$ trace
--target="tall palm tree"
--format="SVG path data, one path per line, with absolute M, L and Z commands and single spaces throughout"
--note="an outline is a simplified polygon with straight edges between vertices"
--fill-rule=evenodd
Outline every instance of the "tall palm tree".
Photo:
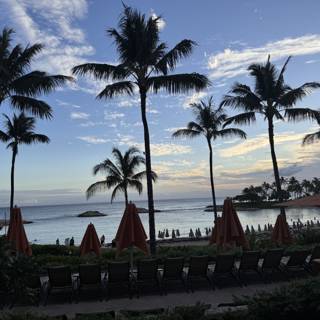
M 43 48 L 41 44 L 28 45 L 24 48 L 19 44 L 12 46 L 12 36 L 14 31 L 5 27 L 0 35 L 0 106 L 4 101 L 8 100 L 10 105 L 15 109 L 43 118 L 52 118 L 52 112 L 51 107 L 44 101 L 37 99 L 37 96 L 49 93 L 55 90 L 56 88 L 72 78 L 61 75 L 49 75 L 45 72 L 39 71 L 30 71 L 30 66 L 35 56 L 40 53 Z
M 320 114 L 319 112 L 319 117 L 316 119 L 319 126 L 319 130 L 313 133 L 309 134 L 306 135 L 303 139 L 303 140 L 302 144 L 305 145 L 317 142 L 318 141 L 320 141 Z
M 49 143 L 50 141 L 47 136 L 42 134 L 38 134 L 34 132 L 36 122 L 35 118 L 26 116 L 24 113 L 18 115 L 14 114 L 12 120 L 6 115 L 4 115 L 5 119 L 5 131 L 0 131 L 0 140 L 6 143 L 8 143 L 6 147 L 12 149 L 11 174 L 11 184 L 10 207 L 10 212 L 13 207 L 14 201 L 14 193 L 15 163 L 19 145 L 26 144 L 28 145 L 36 143 Z
M 175 94 L 192 90 L 200 90 L 206 88 L 210 83 L 206 76 L 196 73 L 168 74 L 173 71 L 180 59 L 189 56 L 192 52 L 195 43 L 190 40 L 183 40 L 176 45 L 173 49 L 167 51 L 167 44 L 160 41 L 159 34 L 159 17 L 155 18 L 152 16 L 148 18 L 143 14 L 124 5 L 124 10 L 118 24 L 118 30 L 114 28 L 108 29 L 107 33 L 114 41 L 119 56 L 117 65 L 112 65 L 105 63 L 88 63 L 77 66 L 73 68 L 73 73 L 79 75 L 84 75 L 89 74 L 100 80 L 113 81 L 113 83 L 107 85 L 97 96 L 99 99 L 106 98 L 111 98 L 121 95 L 133 95 L 136 87 L 140 97 L 140 108 L 144 132 L 144 138 L 146 162 L 146 171 L 148 200 L 149 222 L 150 250 L 153 255 L 156 249 L 153 192 L 149 129 L 146 114 L 146 99 L 149 92 L 157 93 L 162 90 Z
M 186 128 L 180 129 L 173 133 L 172 137 L 186 137 L 193 138 L 201 135 L 204 136 L 207 142 L 209 150 L 210 181 L 211 185 L 212 197 L 215 221 L 217 217 L 217 209 L 213 173 L 213 157 L 212 142 L 219 138 L 224 138 L 234 136 L 242 138 L 246 138 L 245 132 L 237 128 L 225 128 L 227 116 L 223 107 L 214 108 L 213 99 L 211 96 L 207 102 L 202 101 L 199 103 L 194 103 L 190 105 L 195 115 L 196 121 L 192 121 L 187 124 Z
M 274 120 L 282 120 L 295 121 L 309 119 L 316 119 L 318 116 L 318 112 L 309 108 L 294 107 L 295 104 L 307 95 L 314 89 L 319 88 L 320 84 L 316 82 L 308 82 L 296 88 L 292 88 L 284 82 L 284 74 L 288 63 L 291 57 L 288 58 L 279 72 L 274 64 L 270 62 L 270 55 L 265 64 L 251 64 L 248 69 L 250 74 L 254 79 L 254 87 L 253 91 L 249 86 L 235 82 L 230 92 L 233 95 L 226 95 L 222 103 L 223 106 L 229 106 L 245 111 L 228 119 L 228 123 L 247 124 L 256 121 L 256 114 L 262 115 L 268 124 L 268 134 L 277 192 L 280 201 L 282 201 L 283 197 L 274 141 Z M 282 212 L 285 213 L 283 208 Z
M 124 155 L 121 152 L 118 148 L 114 147 L 112 151 L 112 154 L 116 162 L 114 162 L 108 158 L 102 162 L 96 165 L 93 169 L 93 174 L 103 173 L 107 174 L 105 179 L 90 185 L 86 192 L 88 199 L 99 191 L 105 191 L 103 190 L 114 188 L 111 197 L 111 204 L 120 191 L 124 193 L 126 207 L 128 204 L 128 188 L 132 188 L 136 190 L 141 194 L 143 187 L 141 180 L 146 176 L 146 171 L 136 172 L 139 166 L 145 163 L 145 158 L 140 155 L 140 151 L 134 147 L 129 148 Z M 153 181 L 156 181 L 157 177 L 156 173 L 152 171 L 152 177 Z

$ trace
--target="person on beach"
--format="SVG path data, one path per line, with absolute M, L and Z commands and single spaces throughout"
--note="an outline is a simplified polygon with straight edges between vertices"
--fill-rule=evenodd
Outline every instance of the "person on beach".
M 74 238 L 75 237 L 72 237 L 69 244 L 70 246 L 74 246 L 75 243 Z
M 102 247 L 105 243 L 105 237 L 106 236 L 102 235 L 100 241 Z
M 60 245 L 59 238 L 57 238 L 56 241 L 56 245 L 59 246 Z

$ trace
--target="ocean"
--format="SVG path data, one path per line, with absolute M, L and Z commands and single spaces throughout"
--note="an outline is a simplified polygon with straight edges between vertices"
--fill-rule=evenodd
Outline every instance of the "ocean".
M 91 222 L 95 225 L 99 238 L 104 234 L 107 242 L 110 242 L 114 238 L 124 210 L 124 203 L 117 202 L 112 204 L 108 203 L 95 203 L 73 204 L 67 205 L 22 207 L 22 211 L 23 219 L 34 222 L 25 225 L 25 229 L 30 242 L 42 244 L 54 244 L 57 238 L 63 243 L 65 238 L 74 236 L 76 245 L 80 243 L 88 224 Z M 212 204 L 209 198 L 203 199 L 185 199 L 163 200 L 155 201 L 155 208 L 162 211 L 155 214 L 156 229 L 157 235 L 159 230 L 168 229 L 171 235 L 171 229 L 179 229 L 181 236 L 188 236 L 190 228 L 199 228 L 203 234 L 205 229 L 213 226 L 213 212 L 204 212 L 205 206 Z M 255 211 L 239 211 L 238 214 L 244 229 L 247 225 L 257 227 L 259 223 L 262 227 L 268 223 L 274 224 L 280 209 L 264 209 Z M 300 220 L 305 222 L 308 220 L 320 220 L 320 208 L 294 208 L 286 210 L 288 222 Z M 97 210 L 108 215 L 104 217 L 80 218 L 76 215 L 88 210 Z M 148 214 L 140 214 L 140 216 L 146 231 L 148 234 Z M 137 207 L 147 208 L 147 201 L 135 201 Z M 0 219 L 4 219 L 6 209 L 0 208 Z M 218 198 L 217 203 L 222 205 L 223 199 Z M 0 232 L 0 234 L 4 234 L 4 227 Z

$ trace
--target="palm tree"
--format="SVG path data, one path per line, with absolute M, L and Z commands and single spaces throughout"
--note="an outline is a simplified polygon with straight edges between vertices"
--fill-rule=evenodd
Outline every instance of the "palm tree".
M 108 35 L 113 38 L 119 56 L 117 65 L 112 65 L 105 63 L 88 63 L 77 66 L 73 68 L 73 74 L 82 75 L 88 74 L 100 80 L 113 81 L 113 83 L 107 85 L 97 96 L 99 99 L 106 98 L 111 98 L 122 95 L 133 95 L 137 87 L 140 97 L 140 108 L 144 131 L 144 138 L 146 162 L 146 170 L 148 201 L 149 221 L 150 251 L 154 255 L 156 248 L 153 191 L 149 128 L 146 115 L 146 99 L 149 92 L 157 93 L 162 90 L 166 91 L 173 94 L 187 92 L 194 89 L 198 91 L 207 87 L 210 83 L 208 79 L 203 75 L 196 73 L 168 74 L 173 71 L 180 59 L 190 55 L 195 44 L 192 40 L 183 40 L 176 45 L 173 49 L 167 51 L 167 43 L 160 42 L 159 33 L 159 17 L 155 18 L 151 16 L 149 18 L 130 7 L 124 6 L 124 10 L 118 24 L 118 29 L 112 28 L 107 30 Z
M 4 28 L 0 37 L 0 106 L 7 99 L 12 107 L 21 111 L 30 113 L 35 116 L 43 118 L 52 118 L 52 112 L 51 107 L 44 101 L 37 99 L 37 96 L 49 93 L 55 90 L 56 88 L 72 78 L 60 75 L 49 75 L 45 72 L 39 71 L 30 71 L 30 66 L 34 58 L 44 47 L 40 44 L 35 44 L 24 48 L 19 43 L 12 48 L 12 34 L 15 32 L 11 29 Z
M 128 188 L 132 188 L 136 190 L 141 194 L 143 187 L 141 180 L 145 177 L 147 171 L 136 172 L 138 167 L 142 164 L 145 164 L 145 158 L 141 156 L 139 150 L 134 147 L 129 148 L 124 155 L 121 152 L 118 148 L 114 147 L 112 153 L 116 161 L 114 162 L 108 158 L 101 163 L 97 164 L 93 169 L 93 174 L 103 173 L 107 174 L 105 179 L 90 185 L 86 192 L 87 200 L 99 191 L 105 191 L 103 190 L 114 188 L 111 197 L 111 204 L 119 191 L 124 192 L 126 207 L 128 204 Z M 152 177 L 153 181 L 156 181 L 157 177 L 156 173 L 152 171 Z
M 35 143 L 49 143 L 50 141 L 47 136 L 42 134 L 38 134 L 34 132 L 36 122 L 35 118 L 31 117 L 27 117 L 24 113 L 18 115 L 14 114 L 12 120 L 6 115 L 4 115 L 5 119 L 5 131 L 0 131 L 0 140 L 6 143 L 8 143 L 6 147 L 12 149 L 11 175 L 11 184 L 10 207 L 10 212 L 13 207 L 14 201 L 14 185 L 15 163 L 19 145 L 25 144 L 29 145 Z
M 186 137 L 193 138 L 202 135 L 206 138 L 209 150 L 210 181 L 211 185 L 212 197 L 215 221 L 217 217 L 217 211 L 213 173 L 213 158 L 212 141 L 214 141 L 218 138 L 224 138 L 232 136 L 236 136 L 242 138 L 246 138 L 245 132 L 236 128 L 225 128 L 225 123 L 227 116 L 223 107 L 215 108 L 213 104 L 213 99 L 211 96 L 206 104 L 203 100 L 199 103 L 194 103 L 190 105 L 195 115 L 196 121 L 192 121 L 187 124 L 186 128 L 180 129 L 173 133 L 173 137 Z
M 316 120 L 319 126 L 319 130 L 313 133 L 309 134 L 307 134 L 303 139 L 303 143 L 302 141 L 303 146 L 309 144 L 317 142 L 315 141 L 320 141 L 320 113 Z
M 319 88 L 320 84 L 316 82 L 308 82 L 296 88 L 292 88 L 284 82 L 284 74 L 288 63 L 291 57 L 288 58 L 279 73 L 275 65 L 270 62 L 270 55 L 265 64 L 251 64 L 248 69 L 255 82 L 254 91 L 249 86 L 235 82 L 230 92 L 232 95 L 226 95 L 222 103 L 223 106 L 229 106 L 243 110 L 244 112 L 229 118 L 228 123 L 247 124 L 256 121 L 256 115 L 261 114 L 268 123 L 268 134 L 277 192 L 280 201 L 283 201 L 283 196 L 274 142 L 274 120 L 282 120 L 295 121 L 309 119 L 315 119 L 319 116 L 319 112 L 308 108 L 293 108 L 296 103 L 307 95 L 314 89 Z

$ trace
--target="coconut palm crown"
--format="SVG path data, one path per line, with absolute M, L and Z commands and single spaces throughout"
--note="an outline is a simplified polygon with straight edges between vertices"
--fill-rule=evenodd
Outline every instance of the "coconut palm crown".
M 98 94 L 97 98 L 102 99 L 108 99 L 123 95 L 132 95 L 138 92 L 140 97 L 140 108 L 144 132 L 144 138 L 146 162 L 146 170 L 148 201 L 149 221 L 150 250 L 153 255 L 156 251 L 156 247 L 152 174 L 150 143 L 150 138 L 146 112 L 147 108 L 146 104 L 148 92 L 158 93 L 160 91 L 165 91 L 172 94 L 187 92 L 191 90 L 201 90 L 207 87 L 210 83 L 206 76 L 196 73 L 168 74 L 174 70 L 178 62 L 192 53 L 195 44 L 192 40 L 184 39 L 169 50 L 166 43 L 160 41 L 159 28 L 159 21 L 160 17 L 151 16 L 147 17 L 136 10 L 124 5 L 124 10 L 119 20 L 118 29 L 112 28 L 107 30 L 107 33 L 114 41 L 118 55 L 118 64 L 114 65 L 106 63 L 86 63 L 73 68 L 74 74 L 81 75 L 91 75 L 100 80 L 105 80 L 107 83 L 106 87 Z
M 0 131 L 0 140 L 6 143 L 8 143 L 6 147 L 12 149 L 11 177 L 11 186 L 10 205 L 10 209 L 14 208 L 13 207 L 14 201 L 14 185 L 15 163 L 19 145 L 25 144 L 28 145 L 36 143 L 49 143 L 50 141 L 47 136 L 42 134 L 38 134 L 34 132 L 36 122 L 35 118 L 26 116 L 24 113 L 18 115 L 14 114 L 12 120 L 6 115 L 4 115 L 5 119 L 5 131 Z
M 23 47 L 19 44 L 12 46 L 12 36 L 14 31 L 5 27 L 0 35 L 0 106 L 7 100 L 12 108 L 22 111 L 41 118 L 52 118 L 52 112 L 51 107 L 45 101 L 37 99 L 37 96 L 50 93 L 63 84 L 72 78 L 61 75 L 49 75 L 45 72 L 39 71 L 30 71 L 30 66 L 35 56 L 41 52 L 44 47 L 40 44 L 36 44 L 29 46 Z
M 266 64 L 253 64 L 248 67 L 249 74 L 254 78 L 254 88 L 253 90 L 247 85 L 239 83 L 234 84 L 229 94 L 225 96 L 221 104 L 223 106 L 231 106 L 244 112 L 230 117 L 226 123 L 245 124 L 249 124 L 256 121 L 256 115 L 261 114 L 268 124 L 268 133 L 274 172 L 276 186 L 279 200 L 282 201 L 282 191 L 278 165 L 276 156 L 274 138 L 274 120 L 281 120 L 296 121 L 308 119 L 317 119 L 319 112 L 310 108 L 296 107 L 297 102 L 301 100 L 313 90 L 320 87 L 319 82 L 308 82 L 296 88 L 291 88 L 284 80 L 284 74 L 291 57 L 288 58 L 279 72 L 276 67 L 270 60 L 269 55 Z
M 227 114 L 222 106 L 215 108 L 213 103 L 213 99 L 211 96 L 207 102 L 202 101 L 199 103 L 194 103 L 190 105 L 197 121 L 192 121 L 187 124 L 186 128 L 179 129 L 173 133 L 173 137 L 184 137 L 193 138 L 203 135 L 206 139 L 209 150 L 210 181 L 212 194 L 213 208 L 215 219 L 217 218 L 217 209 L 213 173 L 213 157 L 212 142 L 219 138 L 225 138 L 235 136 L 242 138 L 246 138 L 246 133 L 238 128 L 229 128 L 225 127 L 225 122 L 227 118 Z
M 134 147 L 129 148 L 123 155 L 119 149 L 115 147 L 112 151 L 112 154 L 116 162 L 114 162 L 108 158 L 102 162 L 96 165 L 93 169 L 93 174 L 96 175 L 100 173 L 106 174 L 106 178 L 89 186 L 86 193 L 88 199 L 100 191 L 104 191 L 108 189 L 114 188 L 111 195 L 111 204 L 119 192 L 123 192 L 124 194 L 126 206 L 128 205 L 128 188 L 135 189 L 140 194 L 142 193 L 143 187 L 141 180 L 145 177 L 146 171 L 136 172 L 140 165 L 145 164 L 145 158 L 140 155 L 140 151 Z M 152 171 L 152 177 L 153 181 L 156 181 L 157 177 L 156 173 Z

